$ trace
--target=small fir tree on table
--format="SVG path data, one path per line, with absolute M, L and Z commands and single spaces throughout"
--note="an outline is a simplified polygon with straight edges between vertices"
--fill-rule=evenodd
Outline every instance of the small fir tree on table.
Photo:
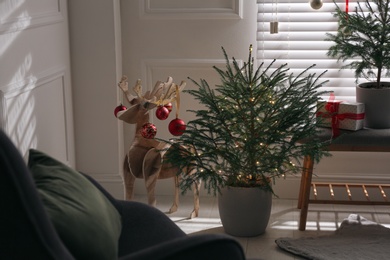
M 363 78 L 374 81 L 373 88 L 382 88 L 381 79 L 386 76 L 390 76 L 390 0 L 363 0 L 361 4 L 359 1 L 356 9 L 352 12 L 348 13 L 344 11 L 334 2 L 336 6 L 336 11 L 334 15 L 338 20 L 339 26 L 336 34 L 327 33 L 327 41 L 333 41 L 334 43 L 328 50 L 327 55 L 333 58 L 337 58 L 340 61 L 349 62 L 341 68 L 344 69 L 349 68 L 355 70 L 356 82 L 359 78 Z
M 234 58 L 230 61 L 226 51 L 222 48 L 226 61 L 226 71 L 214 67 L 221 79 L 221 84 L 211 88 L 205 79 L 199 82 L 189 79 L 199 88 L 194 90 L 185 90 L 203 105 L 204 109 L 190 110 L 197 117 L 187 124 L 187 129 L 180 138 L 172 139 L 169 143 L 176 148 L 168 151 L 165 156 L 165 160 L 187 174 L 181 175 L 180 185 L 184 193 L 192 186 L 195 181 L 202 181 L 206 189 L 216 195 L 222 186 L 251 187 L 258 187 L 272 191 L 272 180 L 277 177 L 293 174 L 301 171 L 300 160 L 304 156 L 310 154 L 317 161 L 327 153 L 323 148 L 327 144 L 316 139 L 317 130 L 315 122 L 317 101 L 326 93 L 318 90 L 326 82 L 319 80 L 323 73 L 318 76 L 308 71 L 313 67 L 306 68 L 303 72 L 296 76 L 289 72 L 286 64 L 275 69 L 271 69 L 272 63 L 265 68 L 263 63 L 255 70 L 251 45 L 248 59 L 241 68 Z

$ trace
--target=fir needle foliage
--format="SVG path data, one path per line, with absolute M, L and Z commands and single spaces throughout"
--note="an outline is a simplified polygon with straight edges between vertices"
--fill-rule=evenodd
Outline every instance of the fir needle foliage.
M 317 162 L 323 156 L 329 154 L 323 149 L 326 143 L 319 141 L 315 137 L 318 130 L 315 125 L 316 109 L 316 103 L 324 93 L 318 90 L 326 81 L 319 81 L 322 74 L 318 76 L 309 73 L 311 66 L 295 77 L 284 64 L 276 69 L 271 69 L 272 63 L 266 67 L 262 64 L 255 70 L 251 46 L 248 59 L 241 68 L 234 57 L 231 62 L 226 52 L 222 47 L 226 62 L 226 70 L 222 70 L 214 66 L 221 79 L 221 84 L 211 88 L 206 80 L 202 79 L 198 82 L 190 79 L 198 88 L 194 90 L 185 90 L 203 105 L 206 109 L 190 110 L 196 116 L 194 120 L 188 122 L 186 131 L 179 138 L 169 141 L 174 149 L 169 149 L 165 155 L 165 161 L 185 172 L 181 177 L 180 185 L 184 194 L 197 181 L 201 181 L 209 193 L 217 194 L 223 186 L 251 187 L 255 186 L 272 191 L 272 183 L 275 178 L 297 173 L 301 171 L 300 161 L 304 155 L 311 154 Z M 303 143 L 298 141 L 306 139 Z
M 360 78 L 364 78 L 368 80 L 374 80 L 376 89 L 381 87 L 380 81 L 382 77 L 390 75 L 390 0 L 363 0 L 365 9 L 363 9 L 362 3 L 358 2 L 356 9 L 352 12 L 348 13 L 344 11 L 335 3 L 336 9 L 334 16 L 338 18 L 339 25 L 337 34 L 333 34 L 327 33 L 327 41 L 333 41 L 335 44 L 328 49 L 327 55 L 331 57 L 336 58 L 340 61 L 347 61 L 350 62 L 341 68 L 344 69 L 349 68 L 355 70 L 356 82 Z

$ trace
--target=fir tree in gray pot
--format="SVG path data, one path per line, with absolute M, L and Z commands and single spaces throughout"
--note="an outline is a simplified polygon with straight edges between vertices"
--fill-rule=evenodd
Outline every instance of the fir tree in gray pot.
M 382 82 L 382 78 L 390 76 L 390 0 L 364 0 L 363 3 L 358 2 L 356 9 L 352 12 L 348 13 L 344 11 L 335 3 L 336 9 L 334 16 L 338 18 L 339 25 L 337 34 L 327 34 L 327 40 L 335 42 L 329 49 L 327 55 L 344 62 L 348 63 L 340 68 L 344 69 L 351 69 L 355 71 L 356 83 L 360 79 L 365 79 L 368 81 L 356 86 L 356 101 L 365 104 L 366 115 L 365 120 L 365 126 L 372 128 L 390 128 L 390 82 Z
M 169 142 L 177 149 L 170 149 L 165 156 L 165 160 L 185 172 L 181 177 L 180 185 L 184 193 L 191 188 L 195 181 L 201 181 L 208 192 L 217 195 L 227 187 L 235 187 L 248 189 L 252 188 L 267 192 L 271 199 L 273 192 L 272 184 L 274 179 L 288 175 L 299 173 L 302 169 L 300 161 L 304 155 L 311 154 L 318 162 L 322 156 L 329 154 L 322 148 L 328 144 L 316 139 L 318 129 L 315 124 L 317 107 L 316 103 L 325 93 L 318 90 L 326 82 L 320 80 L 321 75 L 309 72 L 312 67 L 306 69 L 297 75 L 290 73 L 286 63 L 275 69 L 262 64 L 255 70 L 251 46 L 248 59 L 241 67 L 234 57 L 231 61 L 222 47 L 226 62 L 226 70 L 214 67 L 221 79 L 221 84 L 211 88 L 206 80 L 202 79 L 198 82 L 191 80 L 199 88 L 192 90 L 185 90 L 203 105 L 204 109 L 190 110 L 195 115 L 195 119 L 189 122 L 183 135 Z M 245 218 L 240 217 L 245 212 L 239 212 L 237 222 L 246 222 Z M 253 211 L 257 203 L 251 202 L 249 211 Z M 242 198 L 233 209 L 245 203 Z M 268 223 L 269 212 L 261 213 L 266 215 L 266 223 Z M 263 233 L 266 226 L 262 230 L 257 233 Z M 225 227 L 222 215 L 222 222 Z

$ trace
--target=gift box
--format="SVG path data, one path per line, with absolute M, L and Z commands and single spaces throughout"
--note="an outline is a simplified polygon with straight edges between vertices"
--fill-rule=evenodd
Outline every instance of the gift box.
M 363 103 L 349 102 L 337 100 L 332 100 L 328 101 L 319 101 L 317 104 L 317 118 L 320 116 L 319 125 L 323 127 L 331 127 L 333 130 L 338 129 L 342 129 L 355 131 L 363 128 L 365 112 L 365 107 Z

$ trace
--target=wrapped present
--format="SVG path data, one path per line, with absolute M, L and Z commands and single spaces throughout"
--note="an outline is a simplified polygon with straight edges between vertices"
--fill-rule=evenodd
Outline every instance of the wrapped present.
M 331 127 L 334 135 L 338 136 L 338 130 L 342 129 L 355 131 L 363 128 L 364 119 L 365 113 L 365 107 L 363 103 L 349 102 L 342 101 L 331 98 L 329 101 L 319 101 L 317 105 L 318 107 L 317 117 L 321 117 L 320 126 L 325 127 Z

